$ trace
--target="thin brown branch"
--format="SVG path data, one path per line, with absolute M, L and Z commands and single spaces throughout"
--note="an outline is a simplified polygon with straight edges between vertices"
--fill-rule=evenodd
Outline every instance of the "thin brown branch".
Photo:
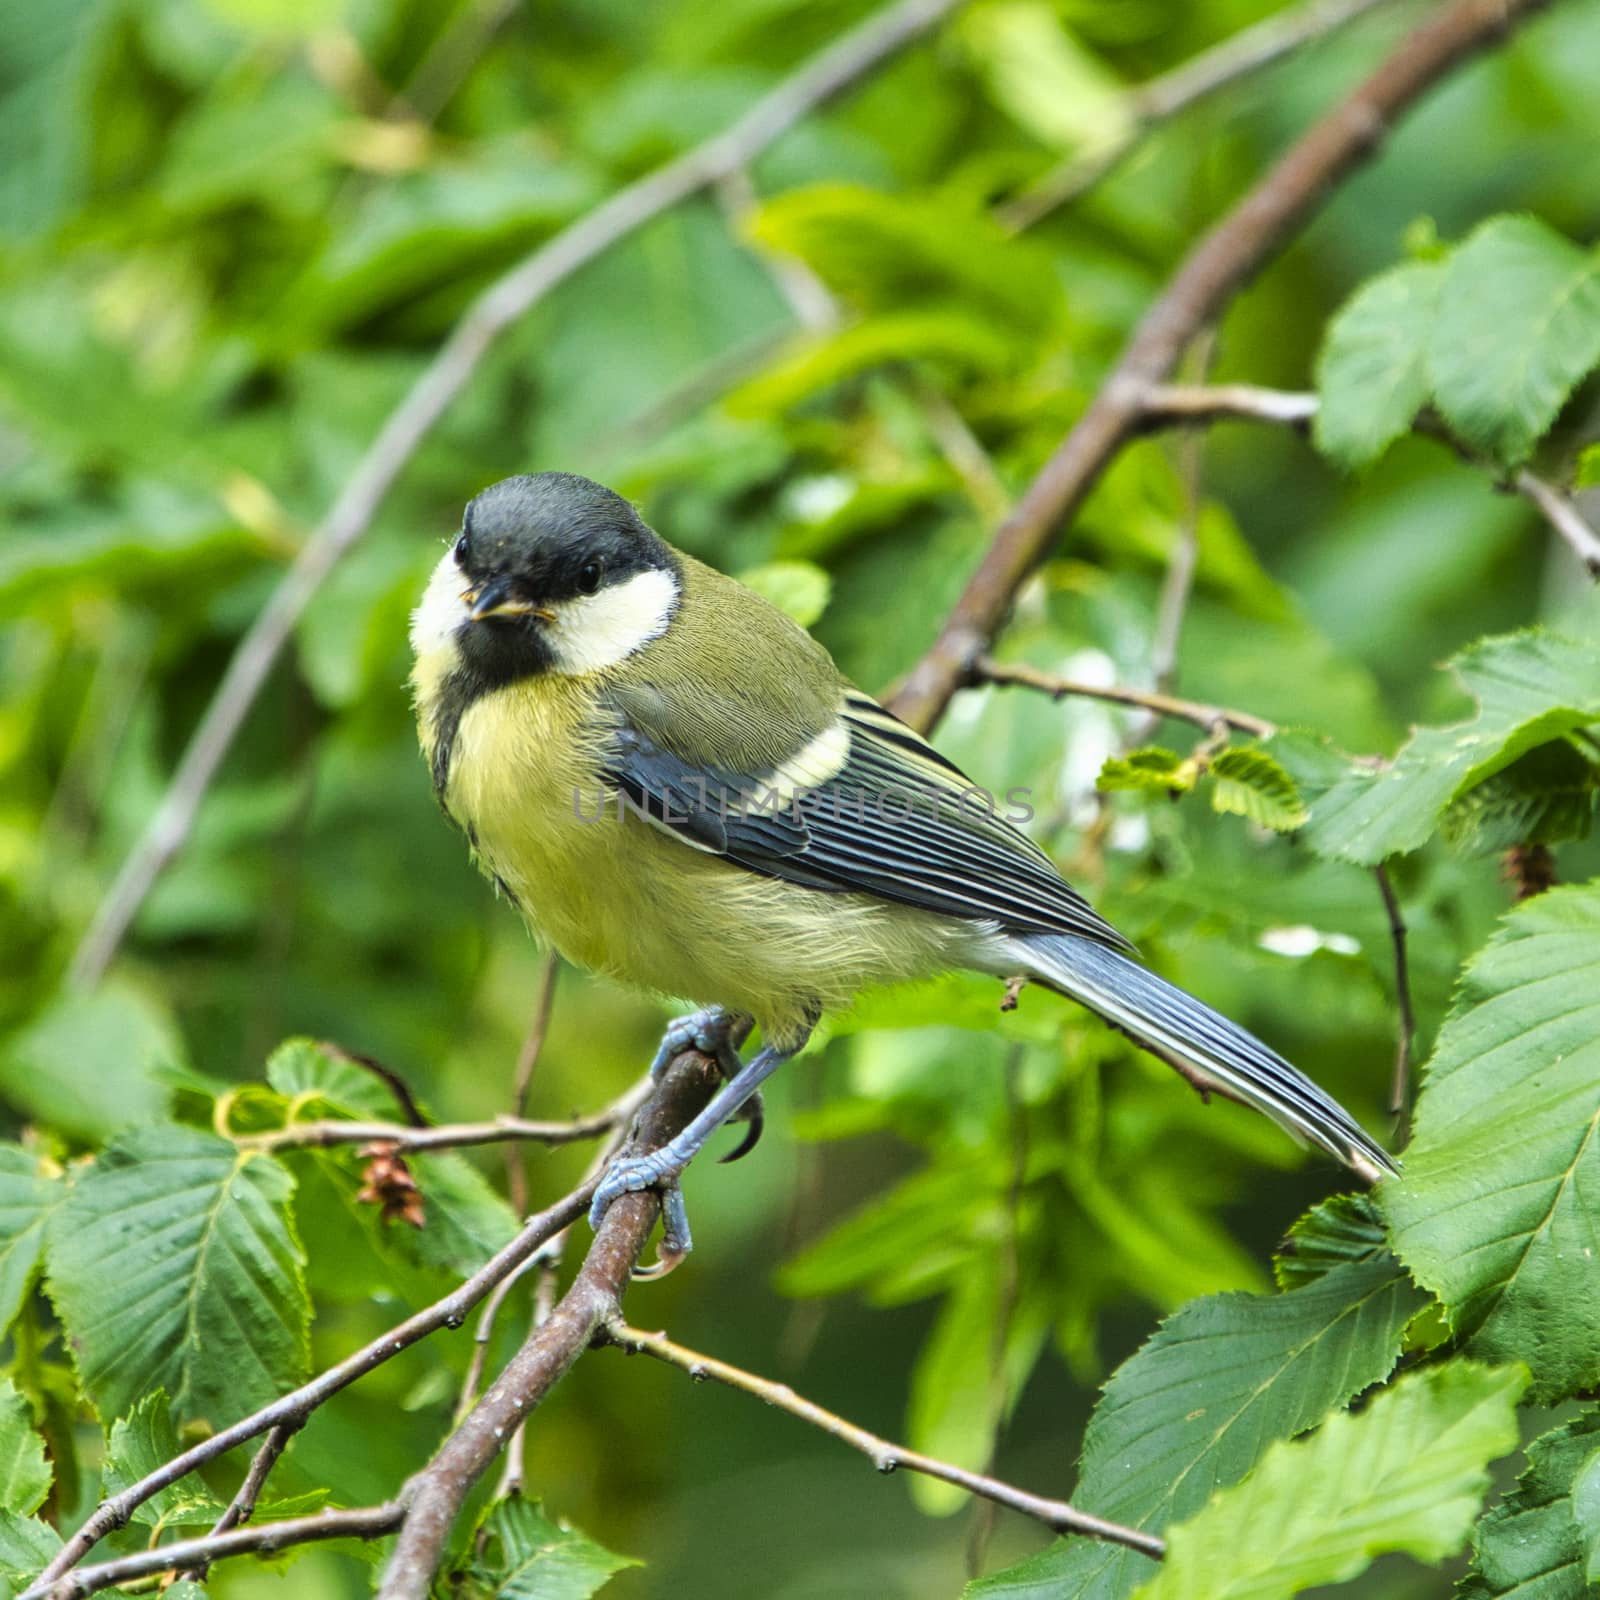
M 155 881 L 186 843 L 206 791 L 307 605 L 345 552 L 364 534 L 390 488 L 501 335 L 561 283 L 650 220 L 748 164 L 801 119 L 923 33 L 951 11 L 959 0 L 896 0 L 820 51 L 761 99 L 729 128 L 624 188 L 526 257 L 477 297 L 379 432 L 238 646 L 144 832 L 125 861 L 70 964 L 69 982 L 91 986 L 103 975 Z
M 239 1489 L 211 1529 L 210 1537 L 214 1538 L 250 1520 L 267 1479 L 290 1440 L 301 1425 L 297 1421 L 278 1425 L 270 1430 L 256 1452 Z M 199 1563 L 184 1575 L 197 1583 L 204 1582 L 210 1563 L 207 1559 Z
M 797 1417 L 866 1455 L 879 1472 L 888 1473 L 902 1468 L 949 1483 L 1045 1524 L 1058 1533 L 1075 1534 L 1116 1543 L 1159 1560 L 1166 1548 L 1161 1538 L 1077 1510 L 1067 1502 L 1038 1496 L 1000 1481 L 893 1443 L 796 1394 L 789 1385 L 776 1382 L 678 1345 L 662 1334 L 640 1331 L 615 1318 L 604 1325 L 604 1341 L 630 1353 L 646 1353 L 701 1380 L 712 1379 Z
M 241 1148 L 275 1151 L 292 1148 L 323 1148 L 354 1143 L 385 1143 L 407 1152 L 429 1151 L 510 1142 L 530 1142 L 556 1146 L 601 1137 L 616 1125 L 616 1116 L 609 1111 L 568 1122 L 537 1121 L 504 1115 L 480 1122 L 413 1127 L 402 1123 L 324 1120 L 295 1124 L 259 1134 L 234 1136 Z
M 1519 469 L 1511 479 L 1512 487 L 1538 510 L 1552 529 L 1568 546 L 1592 578 L 1600 579 L 1600 536 L 1589 524 L 1564 492 L 1526 469 Z
M 1090 698 L 1143 710 L 1159 716 L 1180 719 L 1209 732 L 1221 725 L 1258 738 L 1268 738 L 1277 731 L 1274 724 L 1253 714 L 1155 692 L 1117 686 L 1099 686 L 1046 673 L 1022 663 L 1003 662 L 982 654 L 971 665 L 968 682 L 1022 686 L 1043 692 L 1058 700 L 1071 696 Z
M 543 1052 L 552 1016 L 559 965 L 559 958 L 551 950 L 544 958 L 532 1020 L 520 1050 L 513 1077 L 512 1114 L 519 1119 L 525 1117 L 533 1076 Z M 508 1197 L 515 1213 L 524 1215 L 530 1202 L 525 1153 L 516 1143 L 507 1144 L 504 1154 L 508 1185 Z
M 19 1600 L 80 1600 L 97 1592 L 155 1574 L 190 1569 L 239 1554 L 270 1554 L 312 1542 L 343 1538 L 374 1539 L 394 1531 L 405 1517 L 405 1507 L 399 1499 L 375 1506 L 355 1509 L 330 1509 L 315 1514 L 194 1537 L 77 1570 L 51 1582 L 42 1581 L 27 1590 Z
M 1009 231 L 1020 232 L 1092 189 L 1124 160 L 1151 131 L 1208 97 L 1253 75 L 1311 43 L 1338 30 L 1387 0 L 1315 0 L 1277 13 L 1233 35 L 1161 75 L 1126 92 L 1127 122 L 1112 143 L 1065 159 L 996 211 L 997 220 Z
M 1544 0 L 1457 0 L 1414 31 L 1363 84 L 1317 121 L 1194 247 L 1137 327 L 1112 372 L 1002 525 L 936 639 L 893 698 L 892 709 L 922 732 L 932 727 L 1000 628 L 1022 583 L 1047 555 L 1062 523 L 1079 508 L 1113 457 L 1138 431 L 1148 390 L 1168 377 L 1183 351 L 1201 328 L 1218 320 L 1238 290 L 1292 237 L 1342 181 L 1372 157 L 1387 132 L 1425 93 L 1470 56 L 1493 45 L 1540 7 Z
M 598 1330 L 619 1312 L 621 1298 L 659 1214 L 659 1197 L 652 1191 L 624 1196 L 611 1205 L 570 1288 L 422 1470 L 410 1482 L 402 1494 L 409 1509 L 379 1591 L 379 1600 L 427 1600 L 452 1527 L 469 1492 L 526 1419 L 590 1344 Z M 636 1148 L 645 1152 L 662 1146 L 688 1123 L 722 1081 L 714 1062 L 690 1050 L 676 1058 L 642 1114 Z
M 1276 390 L 1245 384 L 1219 385 L 1160 385 L 1147 392 L 1143 407 L 1143 428 L 1233 420 L 1285 425 L 1301 430 L 1308 428 L 1319 410 L 1319 399 L 1314 393 Z M 1507 485 L 1532 504 L 1593 577 L 1600 578 L 1600 534 L 1592 528 L 1565 492 L 1526 468 L 1513 472 Z M 1451 447 L 1465 460 L 1493 472 L 1497 469 L 1456 439 L 1442 419 L 1429 409 L 1413 420 L 1412 431 Z
M 1397 1006 L 1397 1039 L 1389 1102 L 1403 1146 L 1406 1114 L 1409 1105 L 1412 1053 L 1415 1035 L 1415 1020 L 1409 975 L 1408 930 L 1386 866 L 1379 864 L 1374 872 L 1386 914 L 1392 947 Z
M 451 1293 L 392 1328 L 306 1384 L 177 1455 L 129 1487 L 103 1501 L 66 1542 L 22 1600 L 43 1600 L 52 1582 L 73 1569 L 104 1536 L 127 1523 L 134 1510 L 163 1489 L 239 1445 L 282 1425 L 301 1423 L 332 1396 L 420 1340 L 446 1327 L 459 1328 L 472 1308 L 552 1237 L 584 1214 L 596 1185 L 590 1180 L 527 1221 L 515 1239 Z

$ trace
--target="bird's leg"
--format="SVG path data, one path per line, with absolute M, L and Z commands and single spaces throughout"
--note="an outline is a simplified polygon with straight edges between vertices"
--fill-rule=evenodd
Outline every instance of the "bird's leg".
M 675 1056 L 692 1047 L 715 1060 L 725 1079 L 731 1081 L 743 1067 L 738 1050 L 753 1027 L 753 1021 L 747 1014 L 730 1012 L 719 1006 L 710 1006 L 682 1017 L 668 1024 L 648 1072 L 657 1083 Z M 756 1147 L 764 1128 L 764 1108 L 760 1093 L 752 1095 L 730 1120 L 745 1121 L 749 1126 L 745 1137 L 736 1148 L 718 1159 L 724 1164 L 740 1160 Z
M 645 1156 L 624 1156 L 614 1162 L 596 1190 L 590 1213 L 591 1226 L 598 1227 L 611 1203 L 624 1194 L 658 1187 L 663 1192 L 663 1257 L 679 1257 L 693 1248 L 686 1215 L 678 1188 L 679 1176 L 717 1130 L 748 1104 L 766 1078 L 804 1046 L 804 1037 L 785 1050 L 767 1045 L 733 1075 L 689 1125 L 661 1149 Z
M 658 1082 L 675 1056 L 692 1047 L 716 1061 L 725 1079 L 732 1079 L 742 1067 L 737 1049 L 752 1028 L 752 1020 L 743 1014 L 730 1012 L 719 1006 L 710 1006 L 674 1020 L 665 1030 L 649 1070 L 652 1080 Z

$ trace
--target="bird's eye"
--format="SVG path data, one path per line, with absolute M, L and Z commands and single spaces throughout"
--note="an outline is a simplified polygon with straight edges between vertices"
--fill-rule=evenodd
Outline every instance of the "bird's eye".
M 590 559 L 583 564 L 578 573 L 578 586 L 581 593 L 587 595 L 594 595 L 600 589 L 603 572 L 602 563 L 596 559 Z
M 462 532 L 456 541 L 453 552 L 454 558 L 458 566 L 465 567 L 469 552 L 469 546 L 466 533 Z

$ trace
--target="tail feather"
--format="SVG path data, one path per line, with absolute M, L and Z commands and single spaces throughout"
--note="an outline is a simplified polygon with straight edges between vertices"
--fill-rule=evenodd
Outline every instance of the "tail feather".
M 1006 956 L 1041 982 L 1088 1007 L 1201 1086 L 1242 1101 L 1269 1116 L 1298 1140 L 1313 1142 L 1369 1181 L 1399 1171 L 1396 1159 L 1378 1145 L 1341 1106 L 1301 1072 L 1245 1030 L 1122 953 L 1087 938 L 1064 934 L 1013 935 L 1005 944 Z

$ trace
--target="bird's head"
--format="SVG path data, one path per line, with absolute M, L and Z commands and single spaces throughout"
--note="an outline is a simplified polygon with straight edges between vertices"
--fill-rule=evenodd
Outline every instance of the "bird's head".
M 676 556 L 619 494 L 578 475 L 550 472 L 504 479 L 480 493 L 466 508 L 458 538 L 440 562 L 412 619 L 411 640 L 418 657 L 435 650 L 455 651 L 467 667 L 491 684 L 545 672 L 575 675 L 613 668 L 666 630 L 678 602 L 682 577 Z

